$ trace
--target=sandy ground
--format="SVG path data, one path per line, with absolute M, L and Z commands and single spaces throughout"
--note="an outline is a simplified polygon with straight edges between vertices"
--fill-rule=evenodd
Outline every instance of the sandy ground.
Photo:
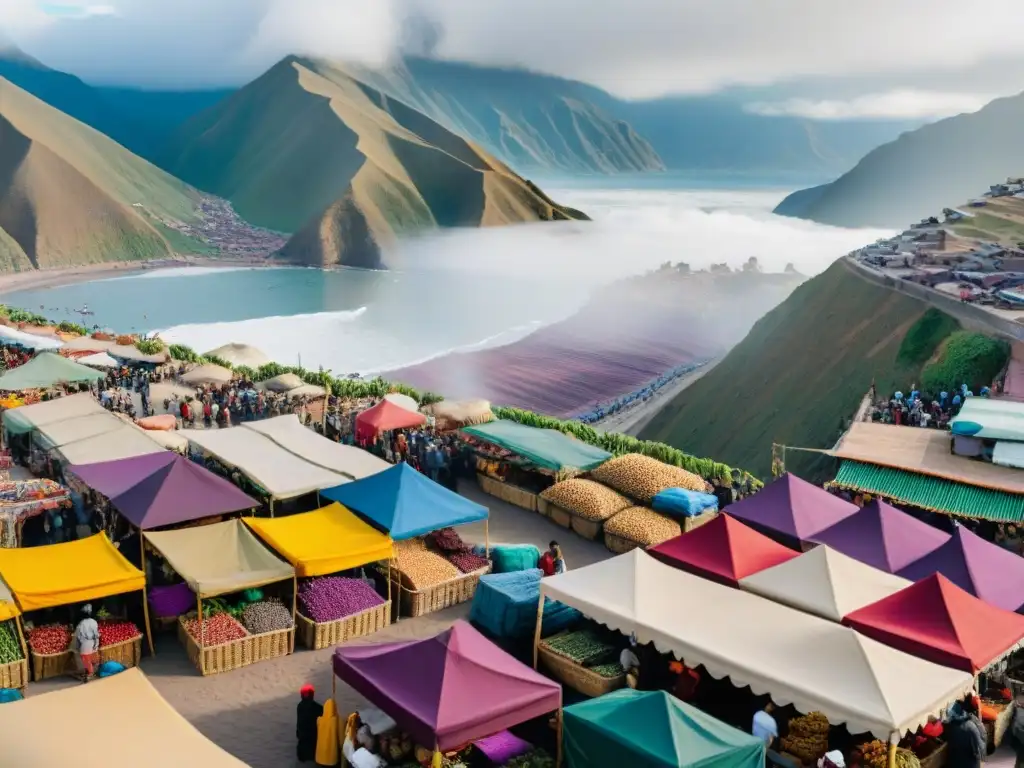
M 143 658 L 142 669 L 169 703 L 210 739 L 254 768 L 289 768 L 300 765 L 294 758 L 295 709 L 300 686 L 308 682 L 317 688 L 317 701 L 323 701 L 331 692 L 331 650 L 311 651 L 297 646 L 295 654 L 215 676 L 201 677 L 191 664 L 173 634 L 157 636 L 156 658 Z M 600 543 L 586 541 L 535 513 L 514 507 L 481 492 L 474 483 L 463 483 L 461 493 L 491 508 L 489 532 L 491 543 L 533 543 L 543 549 L 552 538 L 558 539 L 570 568 L 581 567 L 612 556 Z M 404 619 L 372 637 L 377 641 L 429 636 L 449 626 L 456 620 L 468 616 L 468 603 L 417 619 Z M 347 714 L 363 703 L 361 697 L 339 681 L 336 696 L 339 712 Z M 42 695 L 77 683 L 62 680 L 29 684 L 28 696 Z M 476 543 L 485 540 L 482 524 L 459 529 L 464 539 Z M 116 724 L 112 720 L 109 736 L 116 748 Z
M 678 379 L 670 385 L 662 388 L 649 399 L 627 410 L 619 412 L 592 425 L 599 432 L 617 432 L 636 436 L 657 413 L 678 395 L 716 366 L 719 361 L 715 360 Z

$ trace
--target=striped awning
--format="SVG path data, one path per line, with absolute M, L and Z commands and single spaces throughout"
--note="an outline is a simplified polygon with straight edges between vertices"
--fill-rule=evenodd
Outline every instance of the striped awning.
M 841 488 L 876 495 L 894 501 L 919 507 L 927 510 L 964 517 L 1002 522 L 1024 522 L 1024 495 L 989 489 L 898 469 L 847 460 L 842 462 L 834 483 Z

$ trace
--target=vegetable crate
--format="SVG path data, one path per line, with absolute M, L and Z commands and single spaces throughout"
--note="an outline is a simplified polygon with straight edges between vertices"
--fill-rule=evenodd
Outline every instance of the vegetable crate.
M 544 640 L 538 645 L 538 660 L 555 678 L 569 687 L 587 696 L 597 697 L 624 687 L 626 683 L 626 674 L 610 678 L 604 677 L 548 647 Z
M 400 595 L 400 606 L 401 616 L 414 618 L 444 609 L 471 600 L 474 595 L 481 576 L 490 572 L 491 566 L 489 565 L 445 582 L 418 590 L 408 588 L 402 584 L 401 572 L 392 570 L 392 579 Z
M 532 511 L 538 511 L 538 496 L 522 488 L 502 482 L 483 474 L 478 473 L 477 476 L 480 487 L 486 493 L 514 505 Z
M 567 529 L 570 528 L 573 516 L 570 512 L 552 503 L 548 502 L 548 513 L 547 515 L 552 522 L 559 526 Z
M 0 665 L 0 688 L 23 689 L 26 687 L 29 677 L 29 668 L 27 659 L 21 659 L 6 664 Z
M 33 678 L 36 682 L 43 680 L 62 676 L 77 670 L 73 652 L 69 651 L 53 654 L 39 654 L 30 650 Z
M 606 531 L 604 533 L 604 542 L 607 549 L 616 554 L 625 554 L 637 548 L 644 548 L 643 545 L 628 539 L 611 534 Z
M 138 666 L 141 660 L 142 652 L 142 636 L 114 644 L 99 648 L 99 663 L 113 661 L 121 664 L 126 668 Z
M 183 620 L 179 619 L 178 631 L 179 641 L 185 646 L 189 659 L 203 675 L 217 674 L 273 658 L 289 655 L 294 648 L 295 627 L 256 635 L 251 635 L 232 641 L 216 645 L 200 646 L 185 629 Z
M 334 646 L 352 639 L 369 635 L 389 626 L 391 619 L 391 601 L 386 601 L 380 605 L 334 621 L 318 623 L 298 613 L 296 617 L 299 642 L 305 647 L 316 650 Z

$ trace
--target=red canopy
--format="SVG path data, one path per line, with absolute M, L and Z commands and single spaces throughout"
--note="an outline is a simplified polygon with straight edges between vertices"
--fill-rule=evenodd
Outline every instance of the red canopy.
M 844 624 L 869 637 L 922 659 L 975 674 L 1013 649 L 1024 637 L 1024 616 L 995 607 L 963 590 L 941 574 L 935 573 L 888 597 L 851 613 L 842 620 Z
M 716 518 L 696 529 L 662 543 L 648 550 L 649 554 L 669 565 L 730 586 L 738 587 L 740 580 L 754 574 L 797 557 L 799 553 L 785 547 L 726 514 L 720 514 Z
M 423 414 L 408 410 L 388 400 L 382 400 L 380 403 L 360 413 L 356 419 L 356 435 L 358 440 L 368 440 L 374 438 L 379 432 L 414 427 L 426 423 L 426 418 Z

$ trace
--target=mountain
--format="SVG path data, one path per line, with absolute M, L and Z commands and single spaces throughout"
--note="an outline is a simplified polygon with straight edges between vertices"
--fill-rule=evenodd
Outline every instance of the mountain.
M 380 248 L 402 234 L 434 227 L 481 226 L 541 220 L 585 218 L 581 213 L 558 206 L 499 161 L 410 106 L 378 90 L 335 64 L 292 56 L 285 59 L 234 95 L 185 123 L 169 150 L 167 166 L 179 177 L 201 189 L 230 200 L 240 215 L 253 224 L 296 234 L 280 254 L 288 261 L 316 265 L 380 266 Z
M 775 212 L 833 225 L 853 227 L 867 226 L 903 228 L 908 222 L 939 213 L 943 207 L 957 204 L 986 192 L 993 181 L 1005 178 L 1007 172 L 1024 175 L 1024 146 L 1019 132 L 1024 116 L 1024 94 L 995 100 L 977 112 L 953 117 L 919 128 L 871 151 L 851 170 L 813 194 L 808 190 L 801 190 L 782 201 Z
M 199 194 L 165 172 L 133 154 L 103 134 L 57 110 L 0 77 L 0 271 L 17 271 L 111 261 L 155 258 L 173 255 L 169 237 L 179 245 L 184 238 L 175 229 L 182 224 L 196 220 Z

